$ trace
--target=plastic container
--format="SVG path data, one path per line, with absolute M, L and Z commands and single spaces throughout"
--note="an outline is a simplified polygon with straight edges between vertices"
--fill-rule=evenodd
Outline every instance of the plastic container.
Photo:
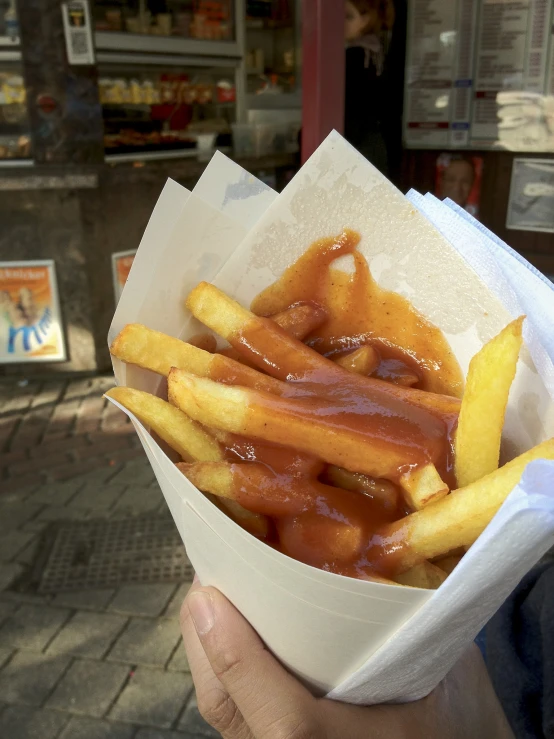
M 252 124 L 232 124 L 233 145 L 234 153 L 238 156 L 256 156 L 256 125 Z

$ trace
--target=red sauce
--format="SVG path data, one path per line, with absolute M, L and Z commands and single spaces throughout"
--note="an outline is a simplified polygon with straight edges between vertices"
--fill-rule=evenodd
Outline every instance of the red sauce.
M 345 575 L 364 578 L 377 571 L 385 575 L 394 570 L 394 554 L 407 545 L 401 532 L 383 541 L 374 532 L 406 515 L 402 505 L 385 505 L 378 497 L 325 484 L 325 468 L 321 457 L 353 472 L 363 472 L 397 483 L 401 474 L 414 467 L 433 461 L 446 483 L 454 487 L 451 434 L 456 421 L 462 387 L 461 370 L 441 331 L 422 317 L 404 297 L 380 288 L 371 276 L 366 260 L 356 249 L 360 236 L 347 230 L 338 237 L 319 240 L 271 286 L 254 299 L 251 310 L 259 316 L 230 340 L 233 348 L 245 362 L 272 376 L 259 409 L 260 438 L 249 440 L 234 436 L 227 446 L 227 457 L 260 464 L 233 465 L 238 502 L 249 510 L 275 518 L 280 550 L 302 562 Z M 301 342 L 267 317 L 299 304 L 316 306 L 317 327 Z M 380 362 L 372 377 L 359 376 L 330 361 L 333 356 L 369 343 L 379 352 Z M 332 267 L 336 258 L 352 254 L 355 271 L 349 275 Z M 338 429 L 349 437 L 352 454 L 343 456 L 336 439 Z M 268 413 L 273 419 L 270 442 L 264 434 Z M 223 366 L 214 379 L 230 382 Z M 290 423 L 291 419 L 304 421 L 302 427 Z

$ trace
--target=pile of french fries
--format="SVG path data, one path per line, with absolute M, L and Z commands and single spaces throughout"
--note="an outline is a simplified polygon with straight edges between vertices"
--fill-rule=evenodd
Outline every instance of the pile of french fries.
M 351 563 L 364 561 L 354 575 L 369 580 L 415 587 L 437 588 L 457 565 L 467 548 L 478 538 L 520 478 L 527 463 L 535 459 L 554 459 L 554 440 L 545 441 L 499 468 L 500 446 L 506 408 L 522 342 L 522 317 L 511 323 L 479 351 L 471 361 L 462 400 L 414 388 L 417 378 L 396 385 L 370 376 L 379 364 L 379 353 L 368 343 L 333 361 L 310 348 L 303 340 L 326 320 L 325 310 L 311 304 L 299 304 L 271 317 L 259 318 L 211 284 L 201 283 L 188 295 L 187 306 L 193 315 L 229 345 L 218 352 L 212 335 L 185 342 L 137 324 L 126 325 L 109 348 L 115 357 L 167 377 L 167 400 L 131 388 L 117 387 L 107 392 L 180 455 L 179 469 L 199 489 L 249 533 L 279 548 L 283 520 L 300 525 L 321 498 L 338 489 L 349 505 L 365 506 L 368 498 L 390 515 L 368 538 L 354 526 L 337 520 L 321 530 L 327 555 L 335 564 L 333 571 L 351 575 Z M 433 463 L 407 464 L 408 447 L 383 442 L 378 429 L 360 433 L 358 427 L 328 421 L 325 390 L 317 381 L 322 375 L 351 394 L 352 402 L 370 392 L 384 393 L 395 401 L 431 415 L 440 424 L 447 418 L 457 420 L 454 442 L 456 489 L 450 490 Z M 390 521 L 391 511 L 404 512 Z

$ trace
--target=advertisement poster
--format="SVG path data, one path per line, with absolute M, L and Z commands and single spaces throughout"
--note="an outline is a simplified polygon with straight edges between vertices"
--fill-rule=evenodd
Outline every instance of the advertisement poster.
M 513 162 L 512 174 L 508 207 L 506 227 L 510 229 L 554 233 L 554 160 L 516 158 Z
M 66 355 L 55 273 L 54 261 L 41 261 L 13 262 L 0 262 L 0 363 L 47 362 L 66 360 Z
M 122 292 L 130 272 L 136 252 L 136 249 L 112 254 L 112 270 L 114 289 L 115 303 L 118 303 Z
M 443 153 L 438 156 L 436 166 L 435 195 L 441 199 L 449 198 L 472 215 L 477 218 L 479 214 L 479 207 L 483 167 L 483 158 L 476 156 L 472 156 L 454 153 Z

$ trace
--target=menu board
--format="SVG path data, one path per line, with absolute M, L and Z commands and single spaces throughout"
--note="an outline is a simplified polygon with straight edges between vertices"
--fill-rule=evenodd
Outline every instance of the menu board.
M 114 289 L 115 303 L 118 303 L 130 272 L 136 253 L 136 249 L 112 254 L 112 273 Z
M 62 361 L 66 359 L 66 354 L 55 273 L 53 260 L 29 262 L 0 262 L 0 363 L 17 363 Z
M 496 148 L 514 151 L 554 151 L 554 14 L 552 0 L 413 0 L 409 4 L 407 64 L 404 115 L 404 140 L 408 148 Z

